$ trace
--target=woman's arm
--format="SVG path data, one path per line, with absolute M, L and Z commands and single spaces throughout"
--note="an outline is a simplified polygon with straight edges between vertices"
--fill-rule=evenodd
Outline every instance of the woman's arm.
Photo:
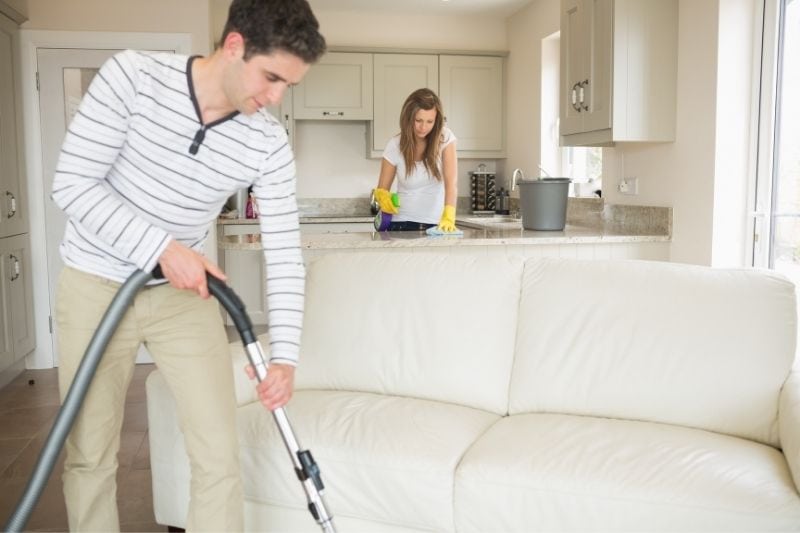
M 388 191 L 390 190 L 393 182 L 396 171 L 396 166 L 392 165 L 386 158 L 382 158 L 381 163 L 381 168 L 379 177 L 378 188 L 387 190 Z
M 456 145 L 455 141 L 447 145 L 444 150 L 442 157 L 443 176 L 445 191 L 445 196 L 444 205 L 456 206 L 457 196 L 457 168 Z

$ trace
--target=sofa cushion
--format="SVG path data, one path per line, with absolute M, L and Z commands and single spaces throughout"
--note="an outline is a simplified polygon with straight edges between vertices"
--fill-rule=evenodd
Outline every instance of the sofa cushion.
M 528 414 L 505 417 L 484 434 L 465 456 L 456 475 L 455 505 L 456 529 L 461 532 L 514 531 L 795 531 L 800 530 L 800 501 L 781 453 L 772 447 L 738 438 L 700 430 L 662 424 L 554 414 Z
M 297 389 L 328 389 L 361 391 L 445 401 L 503 414 L 507 413 L 509 376 L 512 362 L 522 268 L 521 261 L 498 258 L 419 253 L 349 253 L 324 255 L 308 265 L 305 315 L 301 354 L 296 380 Z
M 310 449 L 321 470 L 326 502 L 334 516 L 371 520 L 391 525 L 439 531 L 453 531 L 453 486 L 456 467 L 471 443 L 500 417 L 487 412 L 449 404 L 365 393 L 324 391 L 300 391 L 295 394 L 287 411 L 302 448 Z M 306 500 L 274 421 L 259 403 L 255 403 L 238 409 L 238 419 L 242 466 L 245 498 L 249 501 L 300 509 L 305 508 Z
M 796 314 L 794 284 L 778 274 L 764 271 L 721 269 L 675 264 L 638 261 L 593 261 L 543 259 L 526 261 L 509 406 L 510 413 L 551 412 L 664 422 L 712 430 L 777 445 L 777 412 L 779 391 L 791 368 L 795 350 Z

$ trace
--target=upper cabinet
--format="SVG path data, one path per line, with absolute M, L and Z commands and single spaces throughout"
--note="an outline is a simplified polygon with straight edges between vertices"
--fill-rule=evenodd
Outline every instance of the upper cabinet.
M 399 118 L 403 102 L 414 90 L 427 87 L 435 91 L 441 98 L 447 125 L 457 137 L 458 156 L 464 158 L 505 158 L 504 57 L 497 55 L 467 55 L 379 51 L 369 53 L 355 52 L 330 52 L 309 70 L 302 82 L 293 88 L 293 111 L 281 110 L 282 116 L 300 120 L 369 120 L 367 151 L 369 157 L 380 157 L 388 140 L 399 132 Z M 292 119 L 286 118 L 287 127 L 291 130 Z
M 0 13 L 0 237 L 20 234 L 28 231 L 28 218 L 25 211 L 26 203 L 24 199 L 25 190 L 22 148 L 23 144 L 20 123 L 21 117 L 17 114 L 22 108 L 19 87 L 19 64 L 17 60 L 18 32 L 17 24 Z
M 620 142 L 666 142 L 675 140 L 678 0 L 641 1 L 637 0 L 561 0 L 560 105 L 560 132 L 562 146 L 600 146 Z
M 416 54 L 387 54 L 374 54 L 373 97 L 374 111 L 370 137 L 372 157 L 380 157 L 389 139 L 399 133 L 399 119 L 402 106 L 408 96 L 414 91 L 421 88 L 429 88 L 439 94 L 439 59 L 438 55 Z
M 504 58 L 491 56 L 439 55 L 439 91 L 448 125 L 458 140 L 457 147 L 460 157 L 504 157 Z
M 372 85 L 373 81 L 372 54 L 366 53 L 354 53 L 328 52 L 308 72 L 301 83 L 293 88 L 293 113 L 295 119 L 352 120 L 371 120 L 373 115 L 373 100 Z

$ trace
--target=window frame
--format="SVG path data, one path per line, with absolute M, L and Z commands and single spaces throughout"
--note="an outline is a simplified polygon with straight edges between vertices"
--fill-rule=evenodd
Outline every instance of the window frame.
M 773 268 L 774 264 L 771 246 L 775 225 L 774 213 L 777 173 L 776 163 L 778 156 L 779 115 L 781 96 L 781 70 L 779 66 L 782 59 L 785 0 L 763 0 L 759 6 L 759 19 L 761 26 L 761 48 L 757 56 L 760 60 L 757 92 L 756 137 L 754 145 L 754 179 L 749 189 L 749 204 L 752 209 L 748 218 L 748 247 L 752 267 Z

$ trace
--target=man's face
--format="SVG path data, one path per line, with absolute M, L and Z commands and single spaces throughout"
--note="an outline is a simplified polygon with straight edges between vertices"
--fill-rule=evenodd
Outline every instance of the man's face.
M 287 88 L 300 82 L 310 66 L 300 58 L 288 52 L 277 50 L 267 55 L 259 54 L 254 55 L 245 61 L 242 53 L 236 55 L 228 64 L 224 74 L 223 87 L 226 96 L 235 109 L 244 114 L 249 115 L 256 112 L 259 108 L 280 104 Z

